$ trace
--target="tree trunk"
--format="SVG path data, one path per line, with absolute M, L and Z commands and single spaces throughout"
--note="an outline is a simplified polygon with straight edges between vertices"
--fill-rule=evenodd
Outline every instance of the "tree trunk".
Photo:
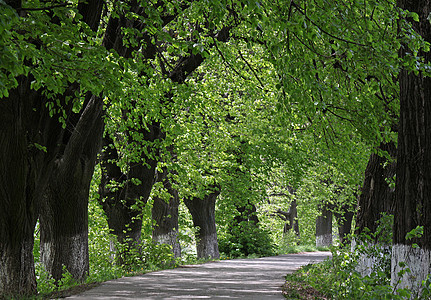
M 358 243 L 362 243 L 361 233 L 366 233 L 367 238 L 371 236 L 372 240 L 366 241 L 366 245 L 372 248 L 378 248 L 380 253 L 388 253 L 390 250 L 390 240 L 385 236 L 385 232 L 377 230 L 383 213 L 393 215 L 395 193 L 394 188 L 389 185 L 387 180 L 391 180 L 395 174 L 396 166 L 396 154 L 397 152 L 395 143 L 381 143 L 375 152 L 371 154 L 366 168 L 364 181 L 358 203 L 358 212 L 356 220 L 357 228 L 356 233 L 358 237 L 354 242 L 353 247 Z M 357 271 L 363 276 L 367 276 L 372 273 L 376 265 L 386 264 L 386 255 L 370 255 L 368 252 L 361 253 L 358 262 Z M 384 151 L 388 153 L 389 158 L 379 155 L 378 151 Z M 377 251 L 370 251 L 371 254 Z M 380 235 L 375 234 L 379 231 Z
M 248 200 L 246 205 L 241 205 L 243 206 L 236 205 L 236 210 L 237 210 L 239 214 L 235 216 L 234 220 L 234 224 L 240 225 L 243 222 L 250 223 L 248 224 L 253 224 L 254 226 L 258 226 L 259 222 L 259 220 L 257 214 L 257 210 L 255 204 L 251 203 Z
M 359 209 L 356 221 L 358 230 L 357 229 L 357 234 L 364 232 L 365 228 L 369 229 L 371 233 L 375 233 L 377 230 L 378 222 L 382 216 L 382 213 L 393 214 L 395 192 L 394 188 L 389 185 L 387 181 L 388 179 L 392 179 L 395 174 L 396 166 L 396 162 L 395 160 L 397 151 L 394 142 L 383 143 L 376 149 L 382 151 L 386 151 L 390 157 L 390 161 L 385 157 L 380 156 L 378 153 L 372 153 L 365 171 L 365 177 L 361 193 L 359 197 Z M 377 236 L 375 241 L 376 243 L 378 238 Z
M 40 214 L 40 244 L 41 260 L 47 270 L 57 282 L 63 276 L 63 266 L 68 270 L 76 281 L 84 281 L 89 271 L 88 236 L 88 202 L 89 190 L 97 155 L 100 150 L 104 124 L 102 117 L 103 102 L 101 98 L 87 94 L 80 114 L 73 113 L 71 104 L 64 112 L 67 116 L 66 131 L 62 138 L 61 149 L 57 155 L 49 183 L 44 193 Z M 78 11 L 83 15 L 83 21 L 87 23 L 94 32 L 99 26 L 103 4 L 103 0 L 97 0 L 90 3 L 79 2 Z M 67 103 L 66 97 L 72 97 L 79 88 L 79 84 L 71 84 L 65 94 L 58 97 L 61 103 Z
M 431 77 L 426 77 L 421 73 L 416 74 L 404 68 L 399 75 L 400 95 L 400 116 L 398 136 L 398 149 L 396 177 L 396 189 L 392 259 L 392 284 L 397 287 L 408 287 L 412 289 L 413 295 L 421 293 L 421 283 L 431 271 L 431 175 Z M 423 37 L 426 42 L 431 42 L 431 25 L 429 21 L 429 16 L 431 12 L 431 5 L 429 1 L 410 1 L 398 0 L 398 7 L 419 14 L 419 23 L 411 20 L 414 30 Z M 406 234 L 418 226 L 423 226 L 423 235 L 406 241 Z M 400 278 L 398 273 L 400 269 L 399 262 L 405 262 L 411 271 Z M 426 64 L 431 62 L 431 53 L 419 51 L 418 56 L 423 57 Z M 401 56 L 405 56 L 407 52 L 411 52 L 405 44 Z M 418 244 L 421 248 L 413 248 L 412 243 Z M 401 278 L 402 282 L 397 284 Z
M 170 197 L 167 201 L 158 197 L 153 198 L 154 201 L 152 209 L 153 229 L 153 240 L 157 243 L 171 245 L 174 257 L 181 257 L 181 249 L 178 238 L 178 218 L 179 214 L 178 209 L 180 201 L 178 193 L 172 186 L 167 175 L 167 170 L 163 170 L 165 171 L 159 175 L 162 182 Z
M 215 207 L 216 199 L 220 192 L 213 192 L 201 199 L 199 198 L 183 199 L 192 216 L 194 226 L 197 228 L 196 237 L 197 257 L 198 259 L 202 258 L 207 259 L 207 258 L 216 259 L 220 257 L 218 246 L 215 218 Z
M 12 297 L 30 296 L 36 293 L 36 280 L 34 264 L 33 249 L 34 241 L 33 232 L 29 233 L 19 232 L 21 237 L 19 242 L 15 241 L 2 240 L 0 244 L 0 299 Z M 27 236 L 22 236 L 24 234 Z
M 145 162 L 130 163 L 126 174 L 125 175 L 117 164 L 119 158 L 116 150 L 113 145 L 113 141 L 108 138 L 104 138 L 104 150 L 100 157 L 102 173 L 101 182 L 99 188 L 99 192 L 100 196 L 99 200 L 106 214 L 109 227 L 111 231 L 117 238 L 118 243 L 127 244 L 127 246 L 124 253 L 118 253 L 119 264 L 123 264 L 129 250 L 139 247 L 142 225 L 142 217 L 141 208 L 146 204 L 155 180 L 156 161 L 149 159 Z M 147 134 L 146 140 L 155 140 L 159 133 L 153 130 Z
M 327 208 L 329 207 L 325 204 L 321 204 L 320 206 L 321 214 L 316 219 L 316 247 L 328 247 L 332 245 L 332 212 Z
M 26 190 L 28 185 L 27 178 L 29 172 L 27 148 L 28 143 L 22 122 L 19 118 L 20 110 L 19 99 L 11 97 L 7 99 L 1 99 L 0 104 L 0 176 L 0 267 L 0 296 L 29 295 L 36 292 L 36 282 L 32 249 L 33 245 L 33 232 L 35 224 L 34 204 L 27 196 Z
M 89 272 L 88 233 L 88 201 L 90 185 L 96 161 L 97 155 L 100 151 L 104 125 L 102 114 L 103 103 L 100 97 L 88 96 L 92 98 L 85 107 L 76 125 L 66 143 L 64 152 L 57 161 L 45 195 L 40 217 L 41 239 L 40 237 L 41 259 L 46 269 L 57 281 L 61 279 L 63 272 L 63 266 L 69 271 L 74 279 L 80 282 L 84 281 Z
M 299 243 L 300 237 L 299 224 L 297 214 L 297 203 L 295 199 L 291 202 L 289 209 L 289 210 L 286 214 L 286 223 L 283 229 L 283 234 L 285 235 L 286 234 L 293 229 L 297 237 Z
M 40 195 L 42 195 L 52 170 L 53 161 L 56 155 L 63 130 L 55 116 L 51 118 L 46 107 L 47 100 L 38 92 L 29 90 L 32 78 L 20 77 L 18 87 L 9 91 L 9 98 L 1 98 L 0 105 L 0 243 L 0 298 L 4 296 L 17 296 L 30 295 L 36 293 L 36 283 L 33 253 L 34 236 L 33 235 L 40 203 Z M 38 149 L 42 146 L 47 148 Z
M 351 233 L 351 227 L 354 215 L 353 208 L 349 205 L 344 205 L 341 210 L 341 214 L 340 212 L 335 212 L 334 214 L 336 218 L 338 227 L 338 230 L 340 242 L 340 246 L 344 246 L 348 244 L 349 240 L 348 242 L 347 236 Z

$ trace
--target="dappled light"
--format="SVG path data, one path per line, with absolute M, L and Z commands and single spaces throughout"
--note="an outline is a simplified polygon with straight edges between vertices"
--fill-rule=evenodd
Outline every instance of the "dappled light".
M 299 266 L 318 262 L 328 257 L 330 253 L 320 252 L 286 255 L 254 259 L 241 259 L 210 262 L 200 265 L 186 265 L 176 269 L 153 272 L 140 276 L 120 279 L 108 282 L 79 296 L 69 297 L 73 299 L 82 299 L 86 298 L 97 299 L 127 299 L 134 298 L 159 299 L 282 299 L 281 288 L 284 282 L 284 276 L 296 270 Z

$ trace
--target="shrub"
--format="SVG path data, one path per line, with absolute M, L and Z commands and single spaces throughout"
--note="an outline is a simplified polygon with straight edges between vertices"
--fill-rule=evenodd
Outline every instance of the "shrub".
M 275 246 L 268 231 L 263 229 L 251 222 L 241 222 L 239 225 L 232 227 L 230 231 L 224 235 L 220 236 L 219 241 L 219 251 L 230 257 L 246 257 L 251 255 L 260 256 L 258 257 L 275 255 Z

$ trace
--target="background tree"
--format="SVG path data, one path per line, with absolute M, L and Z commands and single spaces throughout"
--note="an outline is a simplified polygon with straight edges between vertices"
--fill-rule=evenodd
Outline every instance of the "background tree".
M 181 257 L 181 248 L 178 235 L 179 225 L 178 221 L 179 215 L 179 209 L 180 201 L 178 192 L 170 182 L 168 171 L 165 168 L 164 172 L 158 173 L 158 181 L 162 184 L 164 189 L 167 193 L 161 194 L 166 197 L 153 195 L 152 217 L 153 223 L 154 221 L 152 236 L 154 241 L 161 244 L 167 244 L 171 246 L 175 258 Z

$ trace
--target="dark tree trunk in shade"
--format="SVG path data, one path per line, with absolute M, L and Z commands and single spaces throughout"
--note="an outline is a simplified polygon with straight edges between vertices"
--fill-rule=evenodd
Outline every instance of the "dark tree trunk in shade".
M 290 205 L 288 213 L 286 216 L 287 217 L 286 222 L 286 223 L 283 229 L 283 233 L 286 234 L 293 229 L 299 241 L 300 237 L 299 224 L 297 214 L 297 204 L 296 200 L 293 200 Z
M 347 236 L 351 233 L 352 229 L 352 223 L 354 215 L 353 209 L 354 208 L 348 205 L 345 205 L 341 208 L 341 212 L 334 212 L 334 215 L 337 221 L 338 231 L 341 246 L 343 246 L 347 245 L 349 241 Z
M 277 216 L 285 222 L 285 224 L 283 228 L 283 236 L 286 236 L 293 229 L 297 238 L 297 242 L 299 242 L 300 236 L 299 225 L 297 215 L 297 204 L 295 199 L 291 203 L 288 211 L 284 211 L 280 209 L 276 210 L 273 215 Z
M 257 209 L 255 204 L 249 202 L 246 204 L 241 206 L 237 205 L 236 204 L 236 209 L 238 213 L 238 215 L 236 215 L 234 219 L 234 223 L 238 225 L 244 222 L 258 226 L 259 222 L 259 220 L 257 214 Z
M 178 192 L 173 187 L 167 175 L 168 170 L 164 170 L 164 172 L 158 174 L 158 180 L 163 182 L 164 187 L 171 197 L 167 200 L 156 197 L 153 198 L 154 201 L 152 209 L 152 218 L 154 223 L 152 236 L 154 241 L 158 243 L 171 245 L 174 257 L 181 257 L 181 249 L 178 237 L 178 218 L 179 212 L 178 210 L 180 202 Z
M 376 232 L 379 221 L 382 215 L 382 213 L 393 214 L 394 211 L 395 189 L 389 185 L 388 180 L 391 180 L 395 174 L 396 166 L 396 145 L 392 142 L 388 143 L 382 143 L 376 150 L 387 152 L 389 158 L 381 156 L 376 153 L 371 153 L 365 172 L 365 177 L 358 203 L 358 212 L 356 220 L 358 234 L 362 233 L 366 227 L 372 233 Z
M 156 161 L 148 159 L 144 166 L 144 162 L 129 163 L 127 173 L 123 173 L 117 163 L 119 158 L 117 151 L 113 145 L 113 141 L 106 137 L 104 139 L 104 149 L 100 157 L 100 161 L 102 173 L 99 189 L 100 198 L 100 202 L 106 214 L 109 227 L 112 233 L 117 237 L 117 241 L 121 243 L 127 243 L 131 250 L 139 247 L 142 225 L 142 214 L 140 209 L 146 204 L 155 180 Z M 126 249 L 126 253 L 119 253 L 119 263 L 123 262 L 123 256 L 128 254 Z M 157 137 L 158 133 L 152 130 L 146 134 Z M 110 185 L 115 185 L 115 188 L 111 188 Z M 148 141 L 153 138 L 147 137 Z M 134 179 L 139 180 L 134 183 Z
M 220 192 L 212 192 L 201 199 L 197 198 L 183 199 L 192 216 L 194 226 L 198 229 L 196 235 L 197 258 L 219 258 L 220 256 L 218 246 L 215 218 L 215 209 L 216 199 Z
M 58 145 L 64 131 L 58 121 L 58 116 L 51 117 L 46 106 L 47 100 L 39 93 L 30 89 L 31 78 L 19 77 L 18 82 L 18 87 L 9 91 L 9 97 L 1 99 L 0 104 L 0 242 L 0 297 L 30 295 L 36 293 L 36 283 L 33 253 L 34 236 L 33 236 L 42 194 L 52 171 L 53 162 L 59 150 Z M 46 147 L 46 151 L 39 149 L 38 145 Z
M 319 206 L 320 214 L 316 219 L 316 247 L 327 247 L 332 245 L 332 213 L 331 211 L 326 204 L 322 204 Z
M 41 259 L 46 269 L 57 281 L 61 279 L 64 266 L 76 281 L 84 281 L 89 272 L 88 245 L 88 201 L 90 185 L 97 156 L 101 147 L 101 140 L 104 128 L 103 115 L 103 103 L 102 99 L 87 93 L 83 107 L 80 113 L 73 113 L 69 104 L 69 110 L 65 112 L 67 116 L 65 133 L 60 144 L 61 148 L 55 160 L 52 173 L 41 203 L 40 218 L 41 239 L 40 243 Z M 87 3 L 79 2 L 78 11 L 83 15 L 83 21 L 87 23 L 94 32 L 99 26 L 103 3 L 103 0 L 98 0 Z M 60 103 L 66 102 L 66 97 L 74 94 L 80 87 L 76 84 L 71 84 L 67 93 L 60 96 Z
M 70 136 L 65 135 L 64 151 L 56 161 L 53 173 L 44 196 L 40 217 L 41 239 L 40 245 L 41 249 L 41 259 L 47 271 L 57 280 L 61 279 L 63 272 L 63 265 L 76 281 L 84 281 L 89 272 L 88 235 L 88 202 L 90 185 L 96 161 L 97 156 L 100 151 L 104 125 L 102 115 L 103 103 L 101 98 L 89 95 L 87 103 L 79 117 L 79 121 L 73 125 Z
M 297 238 L 296 242 L 299 243 L 300 241 L 300 234 L 298 218 L 297 211 L 297 202 L 294 197 L 290 204 L 288 211 L 284 211 L 280 209 L 278 209 L 273 213 L 285 222 L 283 229 L 283 236 L 287 235 L 292 229 L 293 229 Z M 295 197 L 296 191 L 294 188 L 289 186 L 288 189 L 289 194 Z M 289 195 L 284 193 L 276 193 L 269 196 L 279 196 L 288 197 Z
M 404 261 L 411 271 L 403 276 L 403 281 L 397 287 L 411 286 L 414 294 L 420 293 L 422 282 L 431 271 L 431 143 L 431 77 L 426 77 L 420 72 L 416 73 L 402 68 L 399 76 L 400 98 L 400 116 L 398 132 L 398 145 L 396 179 L 396 189 L 392 256 L 392 284 L 397 285 L 399 278 L 398 272 L 400 268 L 398 263 Z M 398 5 L 401 9 L 405 9 L 418 14 L 419 22 L 410 19 L 413 28 L 426 42 L 431 43 L 431 25 L 429 18 L 431 11 L 431 1 L 411 1 L 399 0 Z M 406 241 L 406 234 L 418 226 L 423 226 L 423 235 Z M 431 52 L 424 52 L 420 50 L 417 56 L 423 57 L 425 63 L 431 63 Z M 400 50 L 402 57 L 412 52 L 405 43 Z M 411 247 L 414 242 L 421 248 Z
M 1 187 L 0 192 L 0 298 L 20 294 L 18 291 L 22 291 L 22 295 L 29 295 L 36 292 L 36 282 L 32 249 L 33 249 L 33 234 L 36 218 L 36 205 L 26 192 L 27 185 L 32 183 L 27 181 L 27 177 L 30 170 L 27 161 L 29 154 L 27 153 L 28 141 L 26 137 L 26 128 L 19 116 L 21 113 L 20 100 L 12 90 L 9 97 L 0 101 L 0 183 Z
M 371 154 L 365 171 L 365 175 L 361 193 L 358 199 L 358 211 L 356 219 L 356 233 L 358 237 L 353 244 L 362 243 L 362 238 L 360 234 L 364 232 L 374 240 L 367 241 L 366 245 L 373 248 L 379 248 L 381 253 L 387 253 L 390 242 L 385 231 L 378 231 L 379 221 L 384 213 L 389 214 L 393 214 L 395 192 L 388 182 L 392 179 L 395 174 L 396 164 L 396 146 L 394 142 L 388 143 L 381 143 L 376 150 Z M 363 276 L 367 276 L 371 274 L 375 265 L 381 261 L 382 257 L 375 257 L 365 254 L 361 254 L 358 260 L 358 265 L 356 270 Z M 385 156 L 377 154 L 382 151 L 386 153 Z M 383 234 L 374 235 L 379 232 Z

